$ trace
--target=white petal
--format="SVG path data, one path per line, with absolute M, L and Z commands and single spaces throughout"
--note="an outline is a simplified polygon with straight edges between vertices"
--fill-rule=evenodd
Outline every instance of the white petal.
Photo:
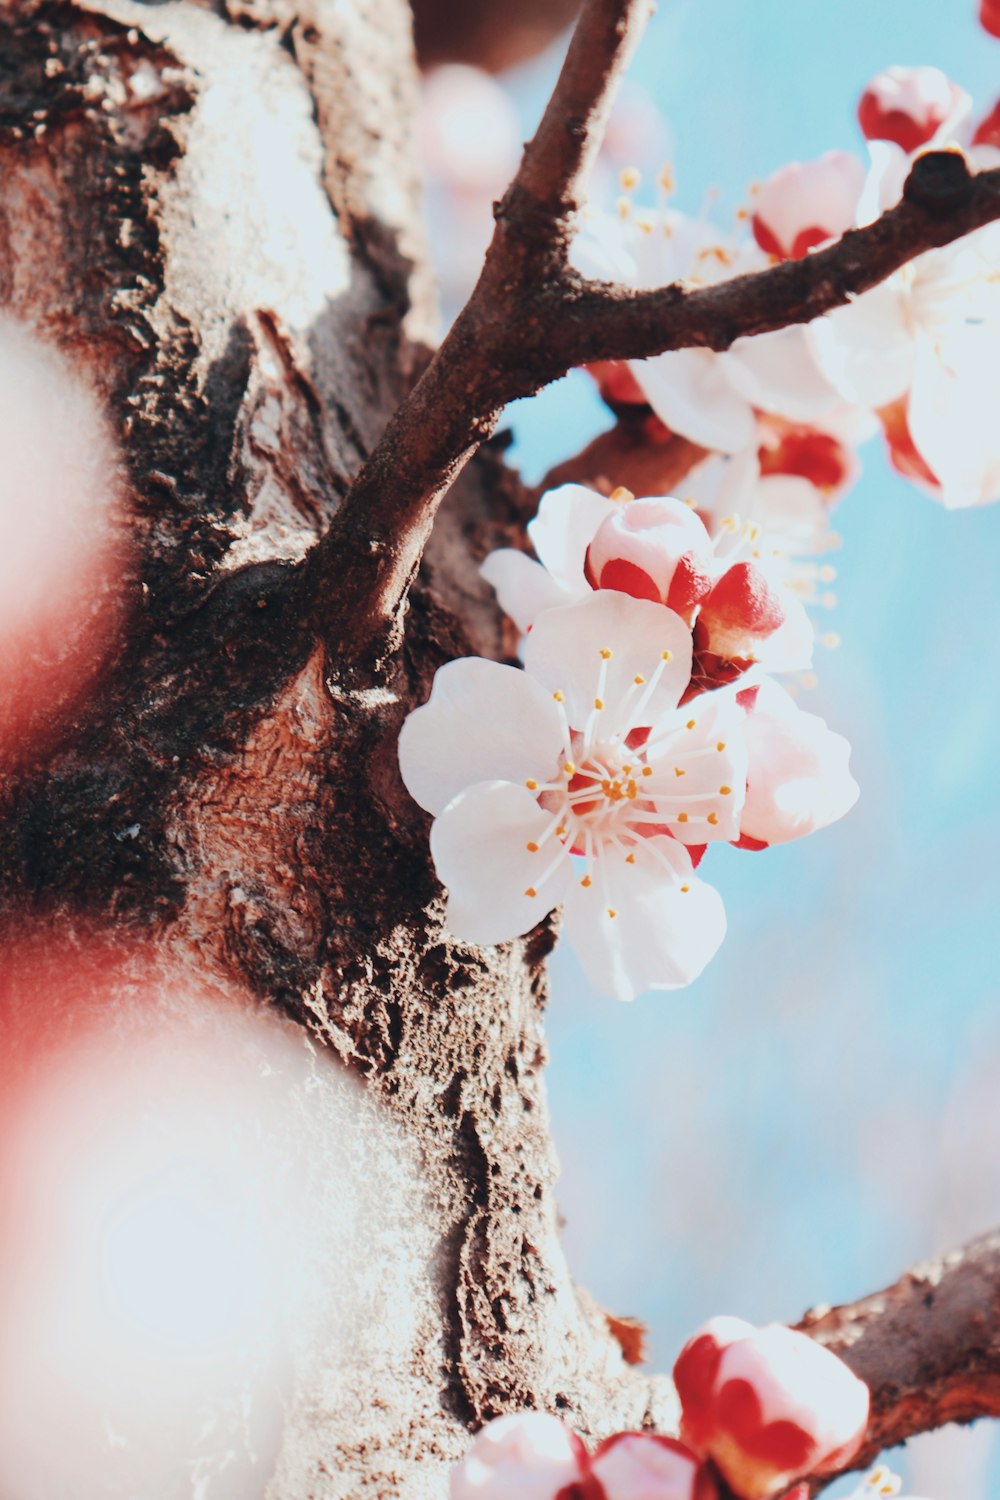
M 947 365 L 928 338 L 919 336 L 915 372 L 907 412 L 909 432 L 918 451 L 941 484 L 940 500 L 949 508 L 973 506 L 1000 499 L 1000 438 L 996 418 L 995 333 L 988 327 L 969 328 L 961 362 Z
M 759 641 L 754 648 L 754 658 L 764 670 L 771 672 L 786 672 L 807 670 L 812 664 L 815 635 L 813 623 L 801 600 L 786 586 L 782 585 L 779 580 L 777 584 L 785 617 L 783 624 L 769 636 Z
M 737 452 L 754 442 L 755 428 L 753 412 L 748 400 L 735 390 L 718 355 L 704 349 L 684 349 L 666 353 L 644 361 L 631 361 L 630 368 L 657 416 L 674 432 L 706 448 L 727 453 Z
M 803 836 L 838 820 L 854 805 L 860 791 L 848 768 L 850 745 L 842 736 L 831 731 L 822 719 L 799 709 L 792 698 L 775 683 L 766 679 L 760 684 L 753 708 L 748 712 L 746 731 L 750 754 L 747 791 L 741 825 L 743 834 L 766 843 L 779 843 Z
M 449 895 L 446 917 L 447 927 L 458 939 L 483 946 L 501 942 L 526 933 L 562 900 L 573 874 L 570 856 L 552 835 L 544 844 L 541 839 L 555 820 L 524 787 L 504 781 L 493 781 L 473 787 L 457 796 L 434 822 L 431 832 L 431 849 L 437 872 Z M 527 845 L 540 845 L 533 852 Z
M 738 838 L 747 776 L 746 718 L 732 690 L 721 690 L 698 695 L 676 713 L 671 723 L 654 732 L 646 746 L 647 758 L 655 773 L 641 789 L 656 805 L 656 811 L 677 841 L 697 845 L 717 840 L 731 841 Z
M 571 597 L 566 590 L 560 587 L 542 565 L 517 549 L 497 549 L 487 556 L 480 569 L 482 576 L 494 589 L 501 607 L 523 633 L 528 631 L 539 613 L 544 609 L 569 602 Z
M 585 594 L 590 588 L 584 575 L 585 556 L 591 540 L 603 520 L 617 508 L 617 503 L 591 489 L 576 484 L 567 484 L 548 492 L 542 497 L 537 514 L 527 527 L 528 533 L 540 561 L 556 582 L 573 597 Z
M 818 360 L 810 327 L 799 325 L 737 341 L 727 355 L 720 356 L 726 361 L 727 375 L 732 384 L 753 406 L 798 422 L 813 422 L 821 419 L 839 403 L 840 394 L 824 373 Z
M 601 992 L 627 1002 L 649 989 L 675 989 L 696 979 L 721 945 L 726 926 L 724 908 L 718 892 L 684 870 L 691 863 L 684 848 L 669 838 L 650 840 L 673 865 L 677 873 L 669 872 L 656 862 L 650 849 L 638 851 L 634 865 L 627 865 L 624 855 L 599 859 L 592 884 L 585 888 L 577 881 L 566 900 L 564 934 L 577 953 L 591 983 Z
M 411 713 L 403 724 L 399 742 L 399 761 L 403 781 L 414 800 L 431 813 L 439 813 L 457 794 L 472 785 L 495 778 L 521 783 L 530 776 L 544 782 L 556 767 L 564 741 L 564 720 L 550 694 L 520 670 L 478 658 L 465 658 L 447 664 L 437 672 L 429 701 Z
M 816 321 L 812 328 L 819 361 L 826 375 L 846 400 L 875 408 L 887 405 L 905 393 L 912 378 L 914 347 L 908 310 L 909 300 L 899 276 L 895 276 Z
M 603 703 L 601 727 L 609 733 L 628 723 L 648 725 L 675 707 L 690 680 L 692 645 L 690 629 L 678 615 L 661 604 L 638 600 L 613 590 L 599 590 L 576 604 L 547 611 L 538 619 L 525 645 L 526 669 L 551 692 L 564 692 L 566 714 L 572 728 L 585 730 L 598 697 Z M 642 716 L 633 720 L 629 714 L 645 698 Z M 635 677 L 645 678 L 652 691 L 636 686 Z

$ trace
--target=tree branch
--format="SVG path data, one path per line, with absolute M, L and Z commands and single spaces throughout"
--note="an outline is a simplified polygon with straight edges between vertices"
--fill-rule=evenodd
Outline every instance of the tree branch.
M 604 359 L 641 358 L 684 347 L 727 349 L 736 339 L 811 320 L 877 284 L 913 257 L 1000 219 L 1000 169 L 972 176 L 960 152 L 935 152 L 917 159 L 898 205 L 869 226 L 849 232 L 833 247 L 701 290 L 678 284 L 647 292 L 583 279 L 565 263 L 577 196 L 617 82 L 647 14 L 648 0 L 586 0 L 559 79 L 534 139 L 526 147 L 519 172 L 496 211 L 497 227 L 476 289 L 413 391 L 398 409 L 352 487 L 326 537 L 314 548 L 304 575 L 314 622 L 341 671 L 376 675 L 398 645 L 401 610 L 442 496 L 478 445 L 491 434 L 506 403 L 530 395 L 578 365 Z
M 864 1468 L 883 1450 L 950 1422 L 966 1422 L 982 1416 L 1000 1417 L 1000 1229 L 970 1242 L 967 1246 L 911 1269 L 894 1285 L 848 1306 L 810 1311 L 798 1326 L 841 1357 L 871 1389 L 872 1411 L 866 1442 L 849 1467 Z

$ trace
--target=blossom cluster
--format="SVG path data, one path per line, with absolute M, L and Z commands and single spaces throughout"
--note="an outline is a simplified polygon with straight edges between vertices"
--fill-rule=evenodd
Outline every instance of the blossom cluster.
M 944 248 L 925 253 L 849 304 L 809 324 L 739 340 L 725 353 L 689 348 L 642 361 L 598 366 L 592 371 L 613 406 L 645 402 L 667 428 L 715 454 L 740 455 L 743 469 L 798 478 L 799 498 L 785 485 L 779 510 L 783 520 L 792 503 L 819 553 L 829 541 L 827 511 L 856 471 L 852 448 L 881 429 L 894 467 L 948 507 L 974 506 L 1000 498 L 1000 435 L 990 413 L 1000 322 L 1000 229 L 992 224 Z M 587 273 L 643 287 L 675 282 L 706 286 L 778 261 L 798 259 L 897 203 L 915 157 L 930 150 L 961 150 L 973 172 L 1000 162 L 1000 104 L 977 121 L 970 96 L 935 67 L 892 67 L 870 81 L 859 102 L 858 119 L 867 147 L 867 161 L 850 151 L 833 150 L 812 161 L 788 163 L 755 187 L 731 232 L 666 207 L 639 209 L 625 196 L 616 214 L 589 211 L 575 245 L 575 262 Z M 755 518 L 767 528 L 772 503 L 765 491 L 754 496 Z
M 528 529 L 538 560 L 505 548 L 488 558 L 483 571 L 524 636 L 524 670 L 470 657 L 438 671 L 430 699 L 404 723 L 399 750 L 403 780 L 416 801 L 435 816 L 430 841 L 437 872 L 448 891 L 447 926 L 459 939 L 486 945 L 525 934 L 555 905 L 564 904 L 564 930 L 595 988 L 627 1001 L 643 990 L 681 987 L 697 977 L 723 940 L 726 919 L 719 893 L 695 874 L 709 843 L 726 842 L 756 850 L 806 834 L 843 816 L 857 797 L 847 742 L 807 712 L 765 671 L 790 671 L 809 664 L 813 632 L 806 612 L 773 559 L 763 557 L 754 526 L 714 543 L 697 509 L 674 497 L 635 498 L 621 489 L 609 497 L 573 484 L 548 493 Z
M 451 1475 L 451 1500 L 598 1500 L 717 1500 L 726 1491 L 744 1500 L 772 1500 L 807 1476 L 831 1474 L 847 1466 L 860 1447 L 869 1415 L 869 1391 L 835 1355 L 799 1332 L 776 1325 L 757 1329 L 735 1317 L 710 1319 L 684 1346 L 673 1371 L 682 1414 L 679 1440 L 645 1432 L 618 1432 L 590 1454 L 581 1438 L 556 1417 L 536 1412 L 517 1413 L 495 1420 L 484 1429 Z M 882 1467 L 866 1478 L 853 1500 L 898 1494 L 898 1482 Z M 805 1484 L 789 1500 L 806 1500 Z

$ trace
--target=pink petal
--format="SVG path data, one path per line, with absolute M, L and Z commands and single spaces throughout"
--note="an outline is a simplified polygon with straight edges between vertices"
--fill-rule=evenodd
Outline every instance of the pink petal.
M 747 399 L 734 388 L 721 356 L 703 349 L 685 349 L 667 353 L 644 361 L 633 361 L 631 368 L 655 413 L 674 432 L 702 446 L 718 452 L 736 453 L 752 443 L 755 429 L 752 407 Z
M 526 1500 L 555 1500 L 559 1491 L 586 1476 L 586 1457 L 582 1442 L 557 1418 L 541 1412 L 521 1412 L 495 1419 L 479 1432 L 468 1454 L 453 1469 L 450 1479 L 451 1500 Z
M 608 728 L 618 727 L 637 695 L 634 681 L 637 676 L 657 685 L 649 695 L 642 722 L 648 725 L 675 707 L 690 680 L 692 650 L 690 629 L 677 614 L 663 606 L 608 590 L 601 590 L 570 606 L 547 610 L 537 621 L 525 644 L 526 669 L 551 692 L 560 691 L 565 695 L 565 711 L 571 727 L 583 730 L 599 696 Z
M 499 943 L 526 933 L 562 900 L 573 874 L 570 856 L 551 833 L 552 815 L 545 812 L 527 789 L 509 782 L 493 781 L 475 786 L 457 796 L 431 826 L 431 850 L 438 876 L 449 892 L 445 925 L 460 940 L 479 945 Z
M 547 492 L 542 498 L 537 515 L 529 524 L 527 530 L 539 560 L 552 576 L 554 581 L 574 597 L 586 593 L 589 587 L 584 570 L 587 550 L 594 535 L 603 520 L 617 509 L 617 502 L 595 491 L 580 485 L 568 484 Z
M 716 1500 L 718 1492 L 714 1481 L 693 1453 L 678 1441 L 652 1434 L 627 1432 L 616 1435 L 600 1446 L 591 1463 L 592 1472 L 602 1485 L 606 1500 Z
M 590 982 L 601 992 L 627 1002 L 646 990 L 680 988 L 695 980 L 718 949 L 725 934 L 725 914 L 719 893 L 690 873 L 690 860 L 682 846 L 670 838 L 651 840 L 671 870 L 664 869 L 648 848 L 635 850 L 635 864 L 627 864 L 624 849 L 618 857 L 603 858 L 588 888 L 575 881 L 565 901 L 564 935 L 578 955 Z
M 411 713 L 403 724 L 399 742 L 399 760 L 403 781 L 414 800 L 427 810 L 437 814 L 462 790 L 481 782 L 498 778 L 520 783 L 530 776 L 544 782 L 555 768 L 564 742 L 564 720 L 550 693 L 518 669 L 479 658 L 465 658 L 447 664 L 437 672 L 429 701 Z
M 741 822 L 742 834 L 768 844 L 785 842 L 823 828 L 846 814 L 856 801 L 860 791 L 848 769 L 850 746 L 843 737 L 831 731 L 820 717 L 802 711 L 782 688 L 768 678 L 761 682 L 746 725 L 749 754 L 748 784 Z
M 530 629 L 536 617 L 543 609 L 570 602 L 571 595 L 557 583 L 542 565 L 516 549 L 497 549 L 487 556 L 480 569 L 482 576 L 493 587 L 501 607 L 523 633 Z

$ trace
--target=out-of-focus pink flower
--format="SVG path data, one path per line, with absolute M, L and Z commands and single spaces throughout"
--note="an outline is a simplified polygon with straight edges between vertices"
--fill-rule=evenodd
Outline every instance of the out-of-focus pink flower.
M 625 1432 L 614 1436 L 601 1445 L 591 1462 L 591 1474 L 600 1483 L 602 1500 L 718 1500 L 718 1487 L 709 1469 L 683 1444 L 675 1440 L 651 1434 Z
M 848 768 L 850 745 L 846 739 L 830 730 L 823 719 L 801 710 L 787 692 L 772 680 L 768 679 L 738 695 L 746 710 L 749 757 L 747 794 L 741 821 L 741 836 L 756 848 L 805 836 L 842 818 L 856 802 L 860 791 Z
M 549 1414 L 529 1411 L 507 1415 L 494 1420 L 481 1430 L 469 1451 L 450 1473 L 450 1500 L 539 1500 L 556 1500 L 561 1491 L 585 1477 L 587 1464 L 586 1450 L 581 1440 L 559 1419 Z
M 983 28 L 992 36 L 1000 38 L 1000 0 L 980 0 L 979 17 Z
M 866 87 L 859 102 L 858 117 L 862 131 L 869 140 L 891 141 L 910 154 L 930 142 L 935 135 L 968 107 L 969 95 L 935 66 L 911 67 L 893 66 L 875 76 Z
M 713 1461 L 742 1500 L 771 1500 L 803 1476 L 832 1472 L 846 1464 L 859 1447 L 868 1422 L 869 1390 L 836 1356 L 805 1335 L 776 1324 L 759 1330 L 737 1317 L 712 1318 L 686 1344 L 673 1370 L 682 1409 L 681 1438 L 694 1452 Z
M 865 170 L 861 162 L 847 151 L 830 151 L 817 159 L 807 162 L 792 162 L 779 169 L 762 184 L 755 200 L 752 224 L 756 241 L 764 251 L 781 259 L 800 259 L 812 248 L 840 235 L 854 225 L 857 206 L 865 180 Z
M 121 525 L 117 453 L 98 399 L 86 378 L 24 324 L 4 315 L 0 320 L 0 378 L 4 393 L 0 412 L 0 762 L 37 746 L 40 737 L 56 729 L 69 704 L 84 691 L 106 652 L 121 609 Z
M 973 135 L 973 146 L 983 146 L 995 149 L 1000 149 L 1000 100 L 998 100 L 991 110 L 980 122 Z

